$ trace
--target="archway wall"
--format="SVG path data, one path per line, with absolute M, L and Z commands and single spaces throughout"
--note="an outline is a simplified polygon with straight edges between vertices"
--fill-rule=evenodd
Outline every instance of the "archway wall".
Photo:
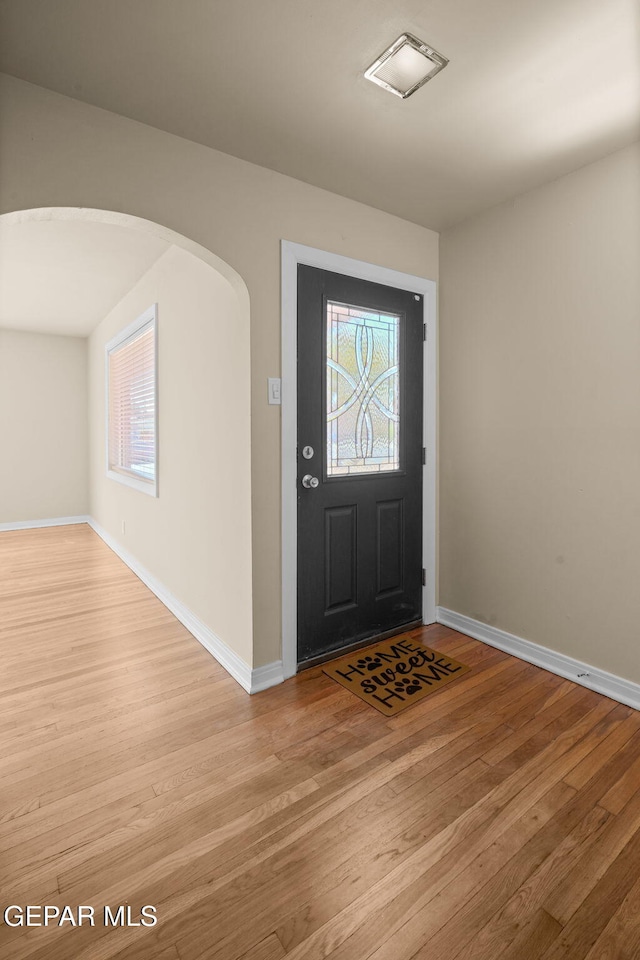
M 267 377 L 280 375 L 280 242 L 283 238 L 437 280 L 438 235 L 419 226 L 276 173 L 110 113 L 8 77 L 0 85 L 0 169 L 0 210 L 4 212 L 51 206 L 88 207 L 122 212 L 159 223 L 197 242 L 229 264 L 245 281 L 251 302 L 251 395 L 253 622 L 252 666 L 257 667 L 281 659 L 280 495 L 280 408 L 267 405 Z M 349 150 L 348 143 L 336 145 L 338 163 L 340 149 Z
M 229 281 L 207 263 L 175 244 L 168 248 L 90 335 L 88 346 L 89 513 L 94 523 L 145 571 L 203 624 L 214 643 L 221 642 L 249 666 L 252 661 L 252 618 L 249 325 L 244 302 Z M 152 497 L 107 477 L 105 469 L 106 424 L 105 344 L 153 304 L 158 304 L 158 497 Z

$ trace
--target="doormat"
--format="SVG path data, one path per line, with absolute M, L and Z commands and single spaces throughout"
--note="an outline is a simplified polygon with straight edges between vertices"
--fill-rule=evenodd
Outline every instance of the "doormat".
M 471 668 L 414 640 L 406 635 L 381 642 L 326 664 L 323 668 L 323 672 L 387 716 L 392 716 L 468 672 Z

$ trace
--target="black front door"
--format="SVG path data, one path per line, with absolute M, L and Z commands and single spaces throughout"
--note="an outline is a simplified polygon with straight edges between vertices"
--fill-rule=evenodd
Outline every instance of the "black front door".
M 298 585 L 298 662 L 314 659 L 422 619 L 422 589 L 423 297 L 416 294 L 306 266 L 298 265 Z

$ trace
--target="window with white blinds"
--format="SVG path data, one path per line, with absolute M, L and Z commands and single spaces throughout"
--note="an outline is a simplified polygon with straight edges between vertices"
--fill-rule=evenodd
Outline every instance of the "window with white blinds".
M 134 322 L 112 339 L 106 346 L 107 414 L 107 474 L 112 478 L 149 494 L 157 496 L 157 442 L 156 305 L 153 305 Z

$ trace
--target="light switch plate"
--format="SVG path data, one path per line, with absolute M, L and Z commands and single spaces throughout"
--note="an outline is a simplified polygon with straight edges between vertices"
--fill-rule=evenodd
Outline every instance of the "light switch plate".
M 271 405 L 281 405 L 281 378 L 268 378 L 268 403 Z

